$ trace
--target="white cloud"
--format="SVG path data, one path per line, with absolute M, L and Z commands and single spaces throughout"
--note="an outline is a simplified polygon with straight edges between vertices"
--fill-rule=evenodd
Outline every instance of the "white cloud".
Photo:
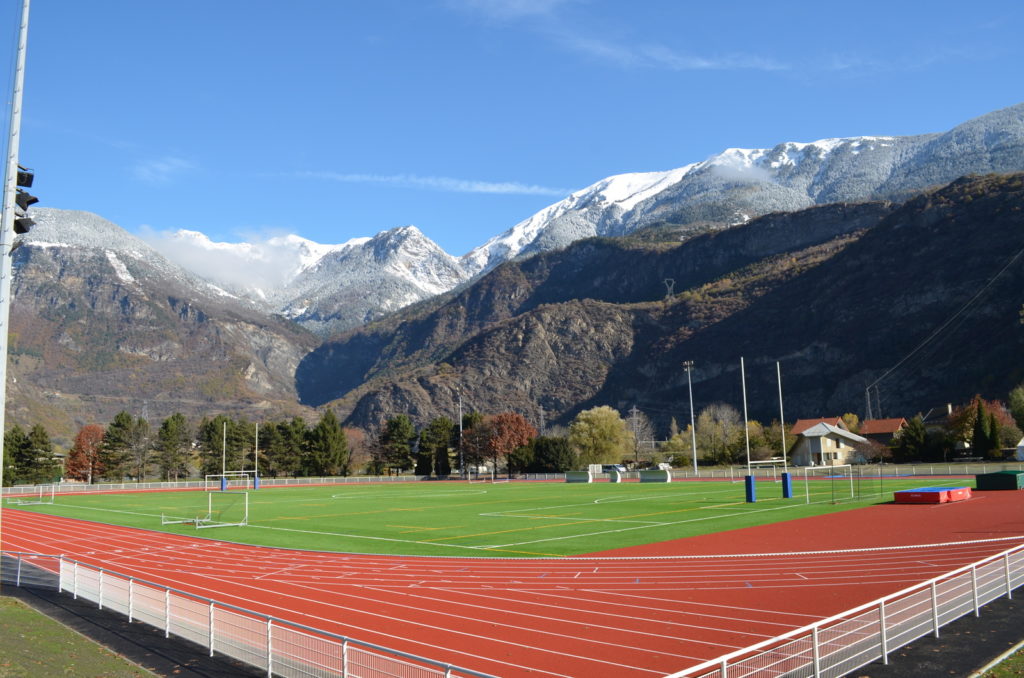
M 138 235 L 168 259 L 186 269 L 231 291 L 237 291 L 257 289 L 272 291 L 293 278 L 301 263 L 300 253 L 296 248 L 284 246 L 283 239 L 265 236 L 252 238 L 245 242 L 233 243 L 211 241 L 206 235 L 193 231 L 158 231 L 143 225 Z
M 305 172 L 304 176 L 316 177 L 344 183 L 366 183 L 387 184 L 451 192 L 520 195 L 564 196 L 570 193 L 569 189 L 547 187 L 515 182 L 494 182 L 460 179 L 448 177 L 422 176 L 407 174 L 387 175 L 323 172 Z
M 189 161 L 175 156 L 164 156 L 164 157 L 142 161 L 134 166 L 133 173 L 137 179 L 149 183 L 159 184 L 169 182 L 175 175 L 194 169 L 195 165 Z

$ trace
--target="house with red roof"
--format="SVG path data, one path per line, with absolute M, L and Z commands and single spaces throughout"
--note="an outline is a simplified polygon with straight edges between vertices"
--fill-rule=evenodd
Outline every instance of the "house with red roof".
M 889 418 L 887 419 L 869 419 L 861 422 L 858 434 L 868 439 L 887 446 L 891 445 L 903 429 L 907 426 L 907 422 L 905 418 Z
M 817 417 L 819 418 L 798 419 L 791 428 L 790 435 L 794 436 L 798 436 L 808 429 L 821 423 L 825 423 L 831 426 L 845 430 L 848 430 L 848 427 L 841 417 Z

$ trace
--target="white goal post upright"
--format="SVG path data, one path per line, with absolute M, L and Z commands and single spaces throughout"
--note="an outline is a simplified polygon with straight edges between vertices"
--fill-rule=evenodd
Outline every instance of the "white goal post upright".
M 852 469 L 852 465 L 848 464 L 840 464 L 842 465 L 819 466 L 811 466 L 803 467 L 803 472 L 805 488 L 805 499 L 807 504 L 810 503 L 809 480 L 814 478 L 830 480 L 832 503 L 836 503 L 836 484 L 837 478 L 841 480 L 843 476 L 848 479 L 849 489 L 849 498 L 854 498 L 854 487 Z

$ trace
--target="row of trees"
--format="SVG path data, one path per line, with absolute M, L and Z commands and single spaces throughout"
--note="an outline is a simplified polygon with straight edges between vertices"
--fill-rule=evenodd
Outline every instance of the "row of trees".
M 154 433 L 148 420 L 124 412 L 118 413 L 108 425 L 88 424 L 79 430 L 62 466 L 45 429 L 36 424 L 27 435 L 19 426 L 12 427 L 4 436 L 5 484 L 50 482 L 60 477 L 87 482 L 156 478 L 174 480 L 228 470 L 252 469 L 258 463 L 261 474 L 295 476 L 349 475 L 351 445 L 333 410 L 326 410 L 315 425 L 310 426 L 301 417 L 258 425 L 243 419 L 233 419 L 223 415 L 204 419 L 194 428 L 183 414 L 176 413 L 164 420 Z M 360 440 L 359 432 L 354 432 L 353 439 Z

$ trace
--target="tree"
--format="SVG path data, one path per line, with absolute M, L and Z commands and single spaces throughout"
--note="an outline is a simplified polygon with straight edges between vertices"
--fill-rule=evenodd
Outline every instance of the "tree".
M 1024 384 L 1020 384 L 1011 391 L 1008 398 L 1009 408 L 1011 414 L 1016 424 L 1019 429 L 1024 429 Z
M 495 471 L 499 466 L 499 461 L 503 459 L 507 467 L 509 464 L 509 458 L 516 449 L 528 445 L 537 435 L 537 430 L 520 414 L 513 412 L 506 412 L 494 416 L 487 422 L 489 433 L 487 440 L 487 450 Z
M 245 463 L 244 456 L 245 450 L 252 448 L 254 441 L 254 427 L 244 420 L 235 421 L 224 415 L 218 415 L 212 419 L 205 418 L 200 422 L 197 433 L 201 471 L 204 475 L 219 474 L 223 471 L 241 471 Z
M 309 475 L 320 476 L 340 475 L 347 476 L 349 472 L 349 451 L 345 434 L 333 410 L 327 409 L 309 435 L 309 444 L 303 466 Z
M 302 468 L 302 461 L 305 456 L 308 442 L 308 428 L 303 418 L 297 416 L 288 421 L 281 422 L 276 426 L 280 436 L 280 448 L 268 452 L 272 457 L 273 468 L 277 470 L 282 476 L 297 476 Z
M 181 477 L 187 477 L 189 456 L 192 445 L 192 439 L 187 420 L 183 414 L 175 413 L 163 421 L 157 433 L 157 463 L 160 470 L 161 478 L 165 480 L 177 480 Z
M 735 408 L 723 403 L 714 403 L 700 412 L 697 421 L 697 446 L 704 460 L 712 464 L 732 464 L 738 447 L 743 444 L 743 426 L 740 415 Z
M 844 423 L 849 431 L 853 433 L 858 433 L 860 426 L 860 421 L 858 415 L 854 413 L 846 413 L 842 415 L 841 419 Z
M 105 430 L 100 458 L 104 471 L 104 477 L 111 480 L 121 480 L 126 475 L 131 459 L 131 448 L 135 423 L 131 415 L 125 411 L 120 411 Z
M 446 417 L 436 417 L 421 431 L 419 450 L 421 454 L 425 455 L 432 460 L 434 473 L 439 477 L 445 477 L 451 474 L 450 452 L 453 446 L 456 431 L 454 422 Z
M 24 483 L 35 484 L 54 482 L 59 479 L 61 474 L 61 467 L 54 455 L 53 444 L 46 429 L 40 424 L 35 424 L 27 435 L 29 465 L 19 471 Z
M 52 482 L 59 478 L 61 472 L 60 465 L 53 453 L 53 446 L 48 433 L 42 425 L 36 423 L 27 434 L 17 424 L 4 434 L 4 460 L 5 466 L 4 481 L 5 485 L 22 484 L 35 484 Z
M 393 468 L 400 471 L 413 467 L 412 450 L 411 445 L 416 436 L 415 428 L 407 415 L 401 414 L 387 420 L 379 438 L 377 453 L 375 461 L 379 462 L 381 468 Z
M 633 437 L 626 424 L 617 411 L 607 406 L 600 406 L 579 413 L 570 425 L 568 443 L 577 456 L 577 464 L 584 468 L 591 464 L 617 463 L 633 452 Z
M 893 451 L 894 461 L 901 463 L 912 461 L 918 461 L 924 458 L 927 445 L 927 434 L 922 417 L 919 415 L 912 418 L 902 430 L 897 443 Z
M 27 435 L 19 425 L 15 424 L 12 428 L 4 433 L 4 485 L 10 486 L 24 482 L 21 477 L 31 462 L 31 450 Z
M 69 478 L 86 482 L 90 484 L 100 477 L 103 471 L 101 452 L 104 435 L 104 428 L 96 424 L 89 424 L 82 427 L 77 434 L 65 464 L 65 475 Z
M 529 470 L 538 473 L 559 473 L 572 470 L 576 467 L 576 456 L 573 452 L 566 438 L 558 437 L 538 437 L 533 442 L 533 460 Z

